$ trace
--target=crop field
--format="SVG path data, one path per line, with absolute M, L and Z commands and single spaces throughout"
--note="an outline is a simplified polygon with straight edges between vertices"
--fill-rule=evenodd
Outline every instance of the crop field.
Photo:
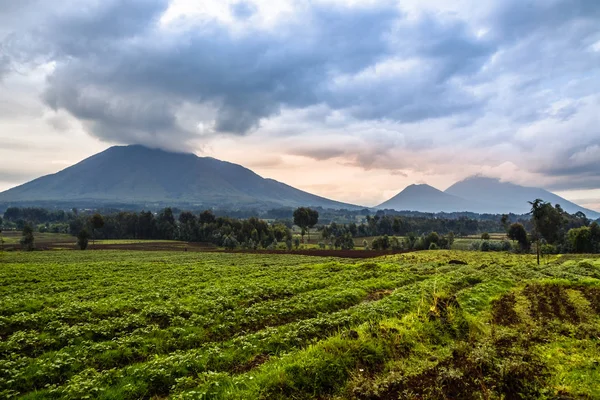
M 452 251 L 425 251 L 361 260 L 290 255 L 106 250 L 88 251 L 0 252 L 0 398 L 51 399 L 167 399 L 433 399 L 600 398 L 600 258 L 589 256 L 552 256 L 540 267 L 530 255 Z

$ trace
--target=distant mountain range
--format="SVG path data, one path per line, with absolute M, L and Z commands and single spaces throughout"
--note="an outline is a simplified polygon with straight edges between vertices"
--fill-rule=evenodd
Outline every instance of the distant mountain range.
M 112 147 L 55 174 L 44 176 L 19 186 L 0 193 L 0 203 L 11 204 L 54 202 L 65 204 L 134 204 L 143 206 L 156 204 L 227 208 L 231 209 L 308 206 L 341 209 L 356 209 L 360 207 L 331 200 L 302 191 L 275 180 L 263 178 L 250 170 L 239 165 L 207 157 L 199 157 L 193 154 L 175 153 L 136 145 Z
M 332 200 L 302 191 L 275 180 L 263 178 L 252 171 L 242 166 L 208 157 L 199 157 L 193 154 L 168 152 L 136 145 L 126 146 L 115 146 L 82 161 L 57 173 L 41 177 L 32 181 L 0 193 L 0 205 L 66 205 L 79 207 L 90 206 L 117 206 L 121 204 L 149 207 L 164 205 L 199 208 L 242 209 L 259 209 L 306 206 L 334 209 L 360 209 L 364 207 Z M 394 209 L 398 211 L 444 212 L 507 213 L 525 214 L 531 207 L 527 202 L 539 198 L 561 206 L 570 213 L 581 211 L 591 218 L 600 218 L 600 213 L 579 206 L 543 189 L 520 186 L 490 178 L 472 177 L 456 183 L 444 192 L 428 185 L 411 185 L 392 198 L 376 207 L 378 209 Z
M 532 201 L 538 198 L 553 204 L 560 204 L 563 209 L 569 213 L 584 212 L 588 218 L 596 219 L 600 217 L 600 213 L 580 206 L 544 189 L 517 185 L 512 183 L 502 182 L 498 179 L 483 177 L 470 177 L 451 186 L 445 192 L 428 185 L 411 185 L 392 198 L 376 207 L 380 209 L 393 209 L 398 211 L 409 210 L 416 210 L 426 212 L 461 212 L 490 213 L 494 214 L 505 213 L 525 214 L 531 210 L 528 201 Z

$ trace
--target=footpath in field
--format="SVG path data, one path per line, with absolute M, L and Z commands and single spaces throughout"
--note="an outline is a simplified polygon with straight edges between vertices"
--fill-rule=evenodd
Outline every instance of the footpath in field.
M 544 398 L 600 398 L 600 258 L 556 256 L 538 267 L 531 256 L 450 251 L 429 251 L 362 260 L 309 257 L 293 255 L 102 251 L 98 252 L 55 251 L 26 253 L 0 253 L 0 398 L 54 399 L 95 398 L 110 399 L 169 398 L 198 399 L 253 399 Z

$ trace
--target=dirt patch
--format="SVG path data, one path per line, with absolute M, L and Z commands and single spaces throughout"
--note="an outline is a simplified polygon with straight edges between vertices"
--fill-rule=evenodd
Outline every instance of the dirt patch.
M 93 244 L 91 243 L 86 251 L 113 250 L 134 251 L 165 251 L 188 252 L 211 252 L 241 254 L 285 254 L 324 257 L 332 257 L 356 259 L 366 259 L 384 256 L 406 253 L 410 251 L 375 251 L 353 250 L 324 250 L 320 249 L 298 250 L 284 251 L 286 250 L 253 250 L 247 249 L 231 250 L 219 249 L 214 244 L 199 242 L 166 242 L 148 241 L 150 242 L 129 243 Z M 75 244 L 75 237 L 71 240 L 61 240 L 36 243 L 35 250 L 78 250 Z M 4 245 L 4 250 L 9 251 L 17 251 L 22 248 L 19 244 Z
M 547 321 L 553 319 L 558 319 L 562 321 L 568 321 L 574 323 L 579 323 L 580 319 L 576 309 L 570 301 L 566 292 L 566 288 L 560 285 L 554 285 L 530 284 L 523 289 L 523 293 L 530 302 L 530 313 L 533 318 L 539 321 Z
M 500 325 L 507 326 L 519 323 L 519 318 L 515 310 L 516 302 L 516 297 L 514 293 L 510 293 L 503 296 L 499 299 L 492 302 L 492 323 Z
M 494 357 L 481 359 L 478 355 L 483 349 L 467 345 L 455 349 L 451 357 L 436 364 L 417 375 L 402 378 L 383 387 L 379 386 L 375 392 L 370 388 L 356 388 L 354 394 L 355 398 L 363 400 L 373 400 L 378 399 L 385 400 L 408 399 L 459 399 L 504 398 L 508 399 L 529 398 L 538 398 L 542 384 L 547 375 L 547 371 L 542 361 L 516 351 L 507 355 L 511 362 L 501 369 L 499 365 L 494 365 Z M 487 350 L 494 353 L 494 349 Z
M 365 301 L 377 301 L 382 299 L 392 294 L 394 290 L 388 289 L 384 289 L 386 290 L 379 290 L 369 293 L 365 299 Z
M 594 311 L 598 314 L 600 314 L 600 288 L 590 287 L 585 287 L 580 289 L 585 298 L 589 301 L 590 305 Z
M 252 359 L 246 363 L 236 366 L 233 371 L 235 373 L 246 373 L 256 368 L 265 363 L 270 359 L 270 355 L 266 354 L 259 354 Z

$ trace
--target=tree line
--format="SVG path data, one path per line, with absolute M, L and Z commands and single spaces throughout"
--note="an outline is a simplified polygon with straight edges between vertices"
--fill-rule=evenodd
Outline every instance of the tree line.
M 228 248 L 286 248 L 299 247 L 300 241 L 292 241 L 292 225 L 297 225 L 300 229 L 302 240 L 315 227 L 320 231 L 321 247 L 354 249 L 354 237 L 377 237 L 371 243 L 363 242 L 364 247 L 378 250 L 393 249 L 412 249 L 421 250 L 452 247 L 455 237 L 479 234 L 486 232 L 505 232 L 507 239 L 512 240 L 517 251 L 527 252 L 533 249 L 538 253 L 600 252 L 600 227 L 597 222 L 592 222 L 582 213 L 569 214 L 558 205 L 553 205 L 536 198 L 532 203 L 529 218 L 523 218 L 513 215 L 498 216 L 494 219 L 477 219 L 464 216 L 453 218 L 389 215 L 379 211 L 374 215 L 367 215 L 359 222 L 340 224 L 333 222 L 319 226 L 319 211 L 303 206 L 289 213 L 287 218 L 269 222 L 256 217 L 241 219 L 215 215 L 213 211 L 207 210 L 197 213 L 166 208 L 157 213 L 149 211 L 134 212 L 124 211 L 103 214 L 78 211 L 76 208 L 69 211 L 11 207 L 6 210 L 0 221 L 0 233 L 3 225 L 11 228 L 28 229 L 23 244 L 32 247 L 32 230 L 65 233 L 77 236 L 80 247 L 85 248 L 89 240 L 104 239 L 137 239 L 178 240 L 190 242 L 205 242 Z M 507 250 L 505 243 L 492 245 L 487 237 L 478 245 L 483 250 Z

